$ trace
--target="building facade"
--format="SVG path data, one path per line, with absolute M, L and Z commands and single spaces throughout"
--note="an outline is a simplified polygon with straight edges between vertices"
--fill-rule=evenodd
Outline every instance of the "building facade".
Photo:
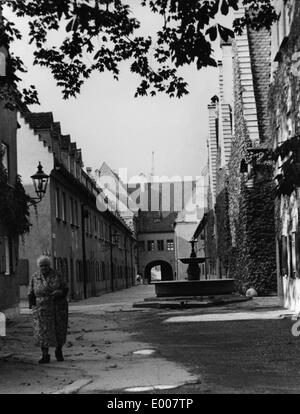
M 8 318 L 16 316 L 19 311 L 19 295 L 17 271 L 19 234 L 23 233 L 23 229 L 18 229 L 18 221 L 24 217 L 26 222 L 26 200 L 25 203 L 25 211 L 19 212 L 15 201 L 19 191 L 23 192 L 21 185 L 18 181 L 17 172 L 17 150 L 16 146 L 17 120 L 17 112 L 15 104 L 7 106 L 7 102 L 3 96 L 9 95 L 14 96 L 7 79 L 8 61 L 8 53 L 6 47 L 2 45 L 0 40 L 0 142 L 0 184 L 1 188 L 0 201 L 0 312 L 5 313 Z M 1 23 L 1 9 L 0 11 L 0 25 Z
M 299 162 L 299 152 L 300 144 L 299 140 L 300 126 L 299 118 L 300 88 L 300 2 L 290 0 L 286 1 L 278 0 L 274 2 L 281 19 L 273 26 L 272 35 L 272 60 L 271 83 L 269 105 L 271 124 L 271 131 L 272 145 L 275 150 L 283 150 L 282 154 L 277 160 L 275 176 L 280 174 L 281 178 L 289 176 L 291 178 L 278 181 L 279 192 L 276 204 L 276 238 L 278 287 L 280 297 L 284 306 L 296 312 L 300 312 L 300 261 L 299 188 L 300 184 L 297 180 L 299 173 L 297 166 Z M 284 169 L 290 162 L 291 168 Z
M 275 229 L 274 210 L 275 206 L 274 191 L 273 164 L 264 160 L 264 155 L 271 149 L 268 107 L 268 98 L 270 79 L 271 57 L 271 39 L 269 31 L 263 29 L 258 31 L 247 29 L 244 34 L 236 38 L 233 46 L 234 56 L 234 136 L 232 144 L 232 152 L 229 164 L 228 199 L 229 209 L 229 223 L 230 233 L 228 238 L 231 245 L 230 251 L 233 257 L 233 263 L 229 263 L 231 275 L 237 280 L 237 286 L 240 291 L 244 292 L 251 287 L 255 288 L 259 294 L 274 293 L 277 289 L 276 265 Z M 237 17 L 243 16 L 243 10 L 237 13 Z
M 1 203 L 0 213 L 1 217 L 0 230 L 0 311 L 5 312 L 8 317 L 18 314 L 19 295 L 18 288 L 17 270 L 18 250 L 18 235 L 13 234 L 8 223 L 3 223 L 5 213 Z M 17 157 L 16 144 L 17 116 L 16 111 L 6 109 L 3 102 L 0 102 L 0 130 L 1 160 L 2 166 L 7 172 L 8 183 L 2 175 L 0 179 L 7 188 L 3 190 L 2 182 L 1 185 L 1 191 L 9 192 L 13 192 L 16 183 L 17 173 Z
M 19 117 L 18 147 L 19 159 L 18 168 L 27 192 L 34 197 L 33 187 L 30 181 L 30 165 L 41 162 L 45 173 L 50 177 L 46 195 L 36 208 L 31 207 L 31 228 L 20 247 L 20 260 L 23 271 L 22 287 L 27 284 L 28 278 L 36 269 L 36 260 L 39 255 L 46 254 L 52 258 L 53 266 L 62 273 L 69 282 L 70 299 L 80 299 L 131 286 L 135 283 L 135 235 L 117 211 L 113 209 L 108 199 L 103 197 L 101 190 L 92 176 L 90 169 L 84 172 L 81 152 L 69 136 L 62 134 L 60 124 L 54 121 L 51 113 L 25 113 Z
M 210 188 L 208 194 L 208 213 L 205 220 L 205 244 L 208 257 L 208 273 L 215 273 L 215 277 L 233 277 L 236 281 L 236 288 L 243 293 L 250 287 L 254 287 L 260 294 L 276 290 L 276 258 L 274 208 L 274 185 L 272 164 L 264 161 L 264 154 L 271 149 L 268 110 L 268 96 L 270 80 L 271 56 L 271 40 L 269 32 L 265 30 L 255 31 L 248 29 L 241 35 L 236 37 L 232 43 L 222 44 L 223 62 L 219 64 L 220 71 L 219 84 L 219 96 L 213 98 L 209 108 L 209 117 L 210 133 L 209 140 Z M 234 17 L 242 17 L 245 11 L 241 8 Z M 227 86 L 233 85 L 232 92 Z
M 177 215 L 175 212 L 147 212 L 139 211 L 137 219 L 138 256 L 138 273 L 149 283 L 156 280 L 171 280 L 176 279 L 175 252 L 175 239 L 174 226 Z
M 151 181 L 142 178 L 140 183 L 128 183 L 127 188 L 131 198 L 132 204 L 136 206 L 137 213 L 136 217 L 138 245 L 138 272 L 146 281 L 181 279 L 185 279 L 187 267 L 181 263 L 180 258 L 189 257 L 191 252 L 190 242 L 196 227 L 206 210 L 207 176 L 207 170 L 194 179 L 188 176 L 180 180 L 180 177 L 175 177 L 171 180 L 161 180 L 157 177 L 152 177 Z

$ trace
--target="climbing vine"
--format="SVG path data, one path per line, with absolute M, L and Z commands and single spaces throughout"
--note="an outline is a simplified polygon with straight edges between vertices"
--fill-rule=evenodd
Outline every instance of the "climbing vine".
M 223 173 L 223 188 L 217 196 L 215 209 L 217 224 L 217 232 L 218 236 L 217 245 L 217 253 L 220 260 L 222 277 L 229 275 L 229 271 L 230 265 L 232 258 L 232 243 L 230 230 L 229 211 L 228 181 L 227 174 Z
M 3 166 L 2 159 L 3 154 L 0 151 L 0 224 L 6 227 L 10 235 L 14 236 L 21 235 L 21 236 L 29 232 L 30 227 L 29 216 L 29 209 L 28 205 L 30 198 L 25 192 L 25 190 L 22 184 L 20 176 L 16 177 L 15 187 L 9 186 L 7 172 Z

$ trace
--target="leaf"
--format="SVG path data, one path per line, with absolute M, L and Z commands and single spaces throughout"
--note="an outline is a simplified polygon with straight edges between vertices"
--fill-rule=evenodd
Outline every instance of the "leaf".
M 209 35 L 211 41 L 215 41 L 217 37 L 218 29 L 217 31 L 217 26 L 215 25 L 213 26 L 208 29 L 207 28 L 206 35 Z
M 228 0 L 228 2 L 229 6 L 233 8 L 234 10 L 238 11 L 239 9 L 239 0 Z
M 66 31 L 69 32 L 72 30 L 73 23 L 74 19 L 71 19 L 66 26 Z
M 234 38 L 234 32 L 232 30 L 225 27 L 219 24 L 218 23 L 218 28 L 221 39 L 225 41 L 226 43 L 230 38 Z
M 221 12 L 223 15 L 227 15 L 229 11 L 229 7 L 227 1 L 228 0 L 223 0 L 222 3 L 221 8 Z

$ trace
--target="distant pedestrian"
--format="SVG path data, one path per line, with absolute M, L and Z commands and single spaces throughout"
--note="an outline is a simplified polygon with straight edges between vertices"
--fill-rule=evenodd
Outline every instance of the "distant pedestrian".
M 136 282 L 138 285 L 142 283 L 142 280 L 141 275 L 138 274 L 136 277 Z
M 38 363 L 50 363 L 49 347 L 55 347 L 55 354 L 57 361 L 64 361 L 62 348 L 66 341 L 68 321 L 68 305 L 67 298 L 68 288 L 66 283 L 60 274 L 52 269 L 50 265 L 50 258 L 47 256 L 40 256 L 37 262 L 40 271 L 33 274 L 28 288 L 29 308 L 32 309 L 34 328 L 34 336 L 35 344 L 41 348 L 42 352 L 42 357 Z

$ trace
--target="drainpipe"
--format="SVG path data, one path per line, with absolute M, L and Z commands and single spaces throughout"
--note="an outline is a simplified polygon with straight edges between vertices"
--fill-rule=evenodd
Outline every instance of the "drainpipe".
M 125 276 L 126 284 L 126 288 L 128 288 L 128 266 L 127 249 L 127 237 L 125 232 L 125 241 L 124 245 L 125 251 Z
M 221 279 L 222 279 L 221 266 L 220 258 L 218 252 L 219 242 L 218 237 L 218 233 L 217 216 L 215 210 L 214 212 L 214 227 L 215 237 L 216 255 L 216 263 L 215 261 L 216 269 L 216 278 Z
M 134 259 L 133 255 L 134 257 L 133 243 L 131 239 L 130 246 L 131 262 L 131 286 L 134 286 L 134 279 L 135 271 L 134 273 L 135 263 Z M 139 265 L 137 262 L 137 266 L 139 269 Z
M 207 235 L 206 226 L 204 229 L 204 254 L 206 258 L 207 258 Z M 207 261 L 208 259 L 206 259 L 205 262 L 205 278 L 207 281 L 208 277 L 208 273 L 207 268 L 208 264 Z
M 109 227 L 109 231 L 110 253 L 110 258 L 111 276 L 111 290 L 113 293 L 114 289 L 114 275 L 113 258 L 113 251 L 112 234 L 112 227 L 111 223 Z
M 141 266 L 140 261 L 141 261 L 140 257 L 139 242 L 139 238 L 137 234 L 136 239 L 136 249 L 137 269 L 137 274 L 141 274 L 143 280 L 145 280 L 145 274 L 139 271 L 142 269 L 140 268 Z M 132 274 L 132 286 L 136 285 L 135 284 L 135 280 L 134 282 L 133 279 L 136 275 L 134 273 L 134 277 Z M 133 245 L 131 243 L 131 253 L 132 257 L 134 253 L 133 249 Z M 135 257 L 134 258 L 135 260 Z
M 86 249 L 85 224 L 85 220 L 88 216 L 87 206 L 83 204 L 81 206 L 81 218 L 82 238 L 82 250 L 83 270 L 83 281 L 84 295 L 84 299 L 88 298 L 87 297 L 87 270 L 86 253 Z

